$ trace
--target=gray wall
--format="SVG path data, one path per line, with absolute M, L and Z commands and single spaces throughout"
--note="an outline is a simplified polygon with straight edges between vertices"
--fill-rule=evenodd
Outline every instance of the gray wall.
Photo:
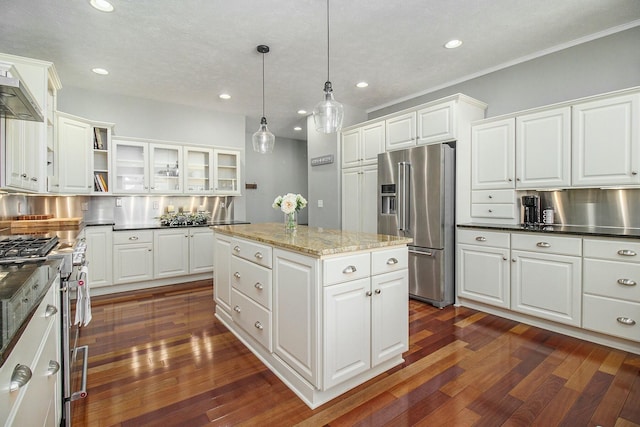
M 58 94 L 58 110 L 91 120 L 114 123 L 114 136 L 122 136 L 214 146 L 231 147 L 244 150 L 245 144 L 245 117 L 241 115 L 216 112 L 173 104 L 91 91 L 65 86 Z M 236 197 L 234 201 L 235 219 L 245 219 L 246 206 L 244 197 Z M 246 165 L 242 164 L 241 188 L 244 188 L 244 173 Z
M 307 143 L 303 141 L 276 137 L 273 154 L 260 154 L 253 151 L 251 138 L 253 134 L 246 134 L 246 147 L 245 152 L 247 168 L 245 174 L 245 180 L 247 184 L 257 184 L 257 189 L 243 189 L 243 193 L 246 200 L 246 220 L 252 223 L 265 222 L 283 222 L 283 213 L 279 210 L 273 209 L 272 204 L 276 196 L 288 193 L 300 194 L 308 200 L 307 167 Z M 308 207 L 299 212 L 298 220 L 299 224 L 308 224 Z
M 550 104 L 635 86 L 640 86 L 640 26 L 547 55 L 488 74 L 387 107 L 370 112 L 369 119 L 371 119 L 457 93 L 463 93 L 488 104 L 487 117 L 495 116 Z

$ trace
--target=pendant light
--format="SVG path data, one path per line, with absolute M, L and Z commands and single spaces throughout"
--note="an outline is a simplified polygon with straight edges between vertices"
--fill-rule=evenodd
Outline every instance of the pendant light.
M 329 0 L 327 0 L 327 80 L 324 86 L 324 100 L 318 103 L 315 107 L 313 113 L 316 130 L 323 133 L 333 133 L 341 130 L 344 113 L 342 104 L 334 100 L 332 86 L 329 77 L 329 48 L 330 44 L 329 29 Z
M 265 45 L 257 45 L 257 51 L 262 54 L 262 115 L 258 131 L 253 134 L 252 139 L 253 147 L 254 151 L 263 154 L 272 153 L 275 143 L 275 135 L 269 131 L 267 127 L 267 120 L 265 116 L 264 109 L 265 100 L 264 91 L 264 55 L 270 51 L 269 47 Z

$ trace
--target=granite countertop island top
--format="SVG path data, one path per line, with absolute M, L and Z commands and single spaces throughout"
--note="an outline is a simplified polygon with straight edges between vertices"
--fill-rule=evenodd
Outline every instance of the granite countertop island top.
M 528 232 L 545 233 L 564 234 L 584 236 L 592 236 L 607 237 L 640 239 L 640 229 L 636 228 L 613 227 L 593 226 L 568 225 L 556 224 L 550 225 L 544 224 L 534 225 L 512 224 L 465 223 L 467 224 L 457 224 L 457 228 L 478 229 L 489 229 L 503 231 L 511 231 Z
M 294 233 L 285 232 L 283 224 L 277 223 L 259 223 L 257 224 L 235 225 L 225 225 L 211 226 L 218 233 L 253 240 L 318 257 L 370 249 L 404 245 L 411 243 L 411 238 L 356 232 L 351 232 L 333 229 L 326 229 L 317 227 L 299 226 Z

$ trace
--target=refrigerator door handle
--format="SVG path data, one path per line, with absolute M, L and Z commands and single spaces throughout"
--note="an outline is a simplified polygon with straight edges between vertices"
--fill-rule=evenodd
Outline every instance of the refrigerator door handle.
M 398 184 L 398 193 L 397 191 L 398 199 L 398 229 L 402 231 L 408 231 L 409 223 L 410 197 L 410 183 L 409 179 L 410 175 L 410 163 L 406 162 L 398 162 L 398 176 L 397 180 Z
M 421 249 L 409 249 L 408 252 L 411 253 L 428 256 L 434 256 L 434 252 L 429 250 Z

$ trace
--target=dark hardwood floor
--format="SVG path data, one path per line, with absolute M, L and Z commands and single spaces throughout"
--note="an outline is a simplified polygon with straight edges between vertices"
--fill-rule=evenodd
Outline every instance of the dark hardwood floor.
M 440 310 L 416 301 L 410 301 L 410 350 L 404 354 L 405 363 L 314 410 L 310 409 L 237 340 L 215 317 L 211 280 L 118 295 L 92 298 L 93 321 L 82 329 L 81 342 L 89 345 L 88 397 L 76 405 L 73 426 L 224 426 L 228 425 L 267 426 L 519 426 L 640 426 L 640 356 L 590 343 L 465 308 L 448 307 Z

